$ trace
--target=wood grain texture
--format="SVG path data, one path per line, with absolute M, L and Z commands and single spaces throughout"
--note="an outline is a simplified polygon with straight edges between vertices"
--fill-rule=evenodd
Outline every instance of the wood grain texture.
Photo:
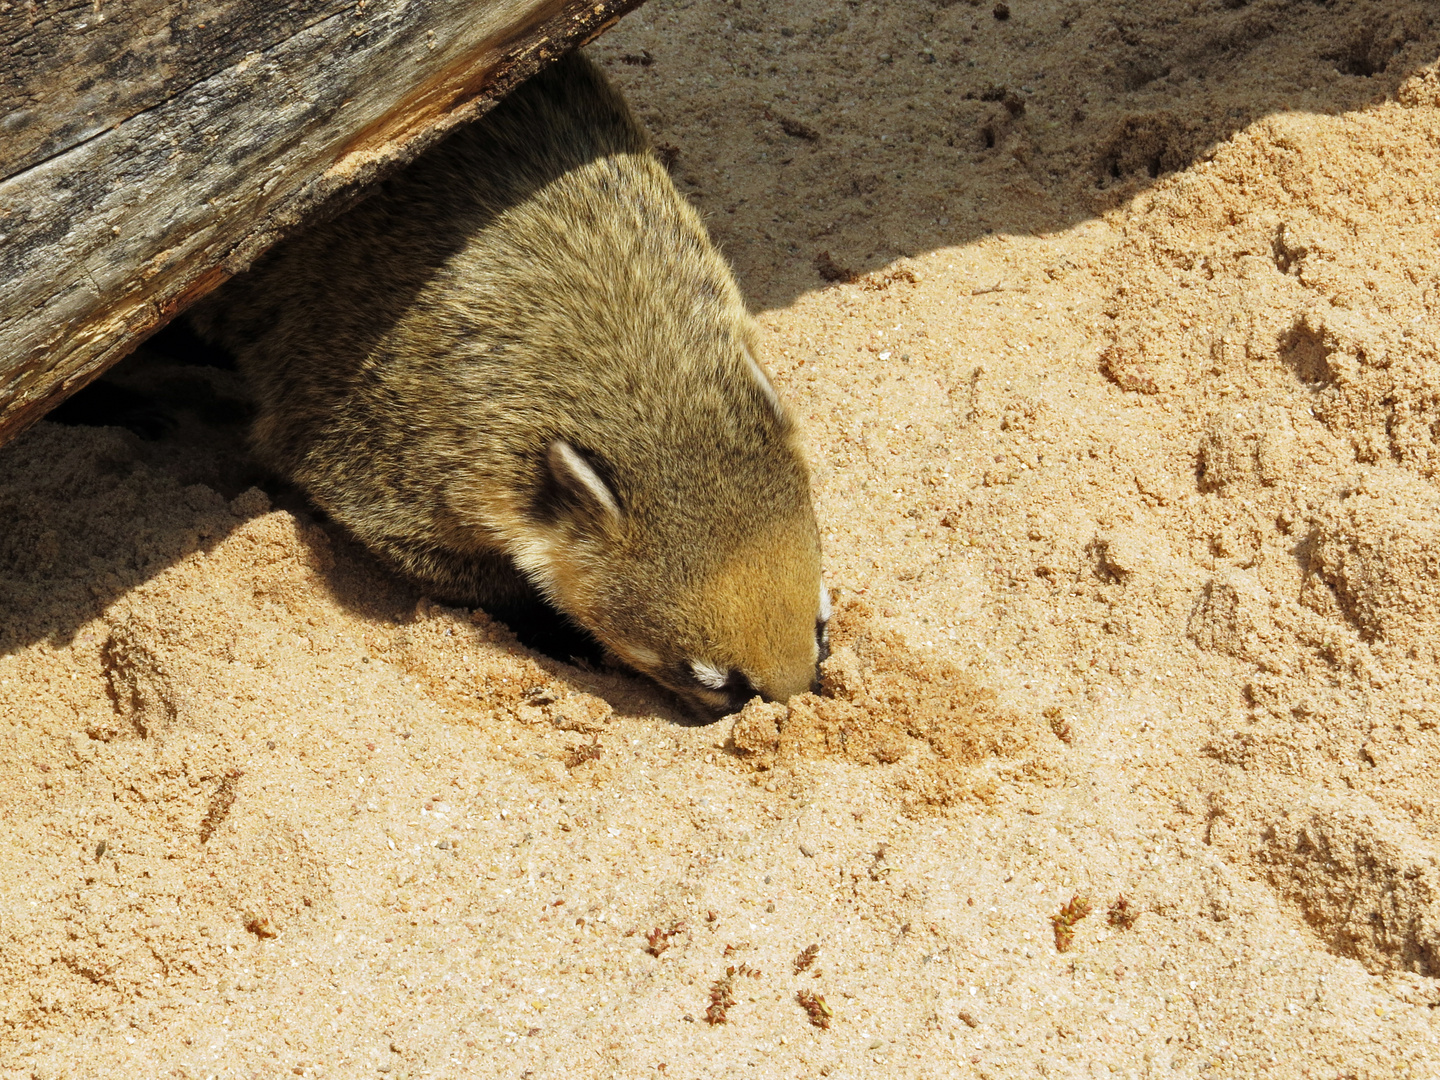
M 220 67 L 205 75 L 202 50 L 176 53 L 173 70 L 185 73 L 154 90 L 141 86 L 84 91 L 107 103 L 110 127 L 96 133 L 78 121 L 17 155 L 30 163 L 0 181 L 0 443 L 102 372 L 185 306 L 243 268 L 288 231 L 316 214 L 344 207 L 384 172 L 408 161 L 457 124 L 472 119 L 549 59 L 598 33 L 641 0 L 379 0 L 274 4 L 284 36 L 256 14 L 263 5 L 244 0 L 201 0 L 168 8 L 230 12 L 265 27 L 251 41 L 279 39 L 241 53 L 222 38 L 209 54 Z M 0 67 L 9 41 L 30 57 L 41 38 L 13 33 L 18 5 L 0 3 Z M 29 88 L 55 75 L 29 59 Z M 140 0 L 135 17 L 153 20 L 159 2 Z M 54 4 L 72 17 L 97 5 Z M 11 150 L 2 118 L 0 145 Z M 21 97 L 8 80 L 0 93 Z
M 107 130 L 244 58 L 248 53 L 267 50 L 326 17 L 355 8 L 355 0 L 197 0 L 188 4 L 167 0 L 126 0 L 121 4 L 79 0 L 0 0 L 0 151 L 0 178 L 5 178 Z

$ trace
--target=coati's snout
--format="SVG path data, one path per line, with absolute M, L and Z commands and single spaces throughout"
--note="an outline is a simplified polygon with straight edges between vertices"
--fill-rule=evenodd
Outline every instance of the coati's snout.
M 690 591 L 659 600 L 670 607 L 653 611 L 642 627 L 636 619 L 634 637 L 606 644 L 628 664 L 677 694 L 696 714 L 714 719 L 737 711 L 755 697 L 781 702 L 815 688 L 827 645 L 828 595 L 820 579 L 818 560 L 796 559 L 794 549 L 778 544 L 756 544 Z
M 561 439 L 547 448 L 541 499 L 550 505 L 540 530 L 546 537 L 527 546 L 535 557 L 522 566 L 560 608 L 594 633 L 617 659 L 676 693 L 698 714 L 714 719 L 738 710 L 756 696 L 779 702 L 814 688 L 826 645 L 829 598 L 822 581 L 818 533 L 806 490 L 797 490 L 748 526 L 752 534 L 739 541 L 726 535 L 736 522 L 685 516 L 668 507 L 664 521 L 640 520 L 616 485 L 615 471 Z
M 688 625 L 704 630 L 702 634 L 686 637 L 675 675 L 660 680 L 701 711 L 717 717 L 735 711 L 755 696 L 780 702 L 815 688 L 820 660 L 824 659 L 830 599 L 821 579 L 818 543 L 814 540 L 813 523 L 803 520 L 776 527 L 772 535 L 763 536 L 739 550 L 682 601 L 682 616 Z

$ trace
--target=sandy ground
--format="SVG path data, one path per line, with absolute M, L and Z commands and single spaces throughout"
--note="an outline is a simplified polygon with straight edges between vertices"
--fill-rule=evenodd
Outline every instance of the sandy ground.
M 247 463 L 235 376 L 143 351 L 114 375 L 150 403 L 117 427 L 38 426 L 0 451 L 0 807 L 0 1075 L 12 1077 L 1325 1077 L 1440 1076 L 1440 168 L 1440 31 L 1432 5 L 1402 1 L 1168 0 L 730 4 L 653 0 L 592 47 L 630 95 L 731 258 L 764 328 L 767 362 L 807 425 L 840 646 L 821 695 L 695 727 L 643 682 L 530 654 L 482 614 L 438 608 L 416 595 Z

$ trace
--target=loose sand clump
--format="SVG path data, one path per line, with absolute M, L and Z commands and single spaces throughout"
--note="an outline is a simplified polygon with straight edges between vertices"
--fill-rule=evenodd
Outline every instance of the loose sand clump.
M 1382 474 L 1365 477 L 1322 513 L 1314 524 L 1308 550 L 1310 572 L 1302 598 L 1323 613 L 1338 610 L 1367 642 L 1388 645 L 1405 657 L 1433 659 L 1440 644 L 1440 494 L 1433 485 L 1403 474 Z
M 850 598 L 837 605 L 831 626 L 832 653 L 821 666 L 822 692 L 801 695 L 782 705 L 754 700 L 734 719 L 730 742 L 737 754 L 762 770 L 809 760 L 837 759 L 872 765 L 905 762 L 908 768 L 899 784 L 930 804 L 942 805 L 963 797 L 993 798 L 993 780 L 969 775 L 967 769 L 991 758 L 1017 758 L 1034 749 L 1042 739 L 1056 745 L 1054 736 L 1036 716 L 1000 709 L 993 691 L 979 687 L 968 673 L 942 656 L 917 652 L 897 633 L 876 627 L 872 609 L 862 601 Z
M 976 1077 L 1421 1077 L 1440 1071 L 1440 586 L 1440 279 L 1440 26 L 1424 2 L 1088 3 L 702 4 L 652 0 L 591 47 L 632 99 L 681 187 L 705 214 L 759 316 L 761 355 L 807 432 L 835 620 L 821 691 L 704 726 L 656 688 L 597 662 L 531 651 L 485 613 L 441 608 L 389 574 L 245 453 L 246 392 L 234 372 L 173 358 L 159 339 L 115 370 L 101 416 L 76 406 L 0 448 L 0 847 L 0 1076 Z
M 1282 895 L 1298 906 L 1310 927 L 1339 955 L 1354 958 L 1372 971 L 1408 972 L 1433 976 L 1440 968 L 1440 845 L 1426 841 L 1362 801 L 1301 796 L 1292 806 L 1274 809 L 1264 829 L 1265 844 L 1257 858 Z

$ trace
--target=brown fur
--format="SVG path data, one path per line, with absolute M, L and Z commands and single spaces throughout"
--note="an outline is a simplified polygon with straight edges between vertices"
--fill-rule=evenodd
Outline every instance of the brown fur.
M 258 454 L 379 554 L 447 600 L 502 607 L 540 594 L 595 635 L 618 657 L 710 712 L 734 709 L 754 692 L 778 700 L 809 689 L 815 677 L 821 612 L 818 534 L 794 425 L 753 360 L 756 334 L 731 276 L 694 211 L 677 193 L 624 101 L 590 62 L 576 54 L 530 80 L 481 121 L 449 138 L 353 211 L 285 245 L 200 307 L 193 320 L 200 332 L 235 352 L 259 399 L 253 438 Z

